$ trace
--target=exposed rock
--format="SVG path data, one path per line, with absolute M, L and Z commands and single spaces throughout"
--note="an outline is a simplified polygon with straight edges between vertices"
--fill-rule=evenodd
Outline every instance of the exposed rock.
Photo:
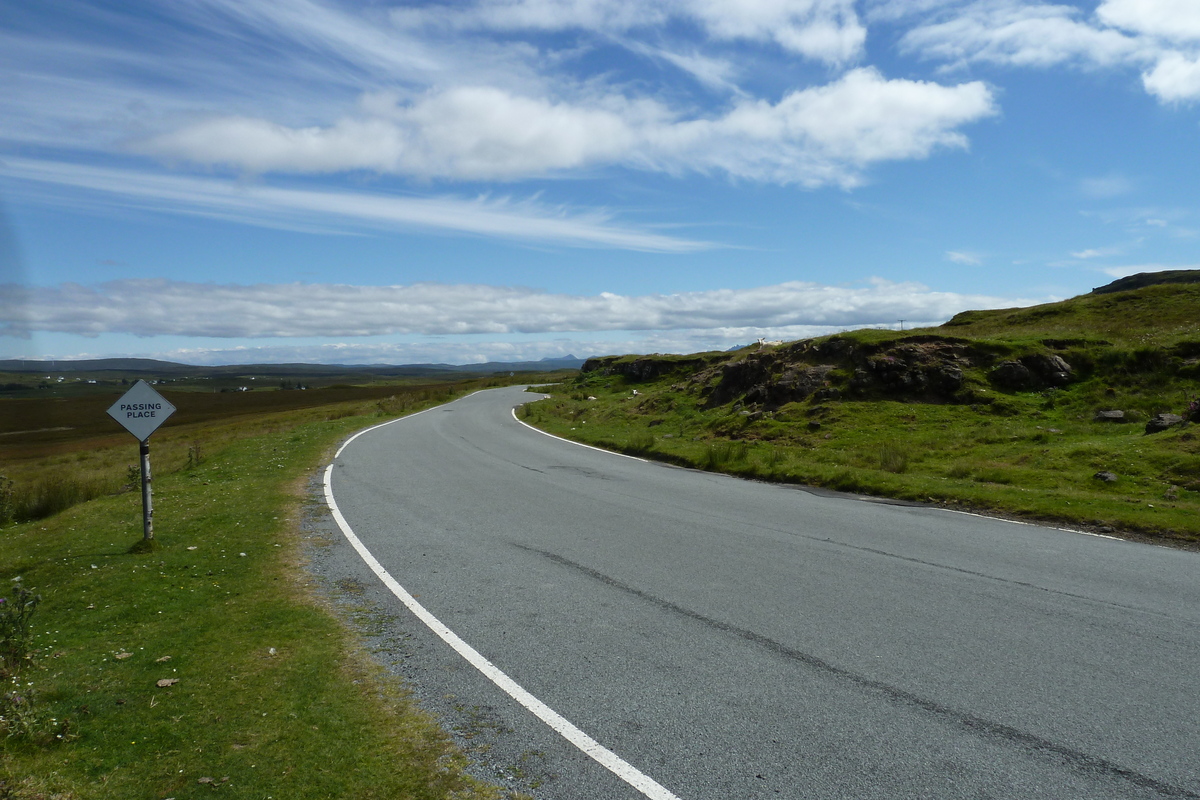
M 1125 422 L 1125 412 L 1120 410 L 1099 410 L 1093 418 L 1093 421 L 1100 422 Z
M 1166 430 L 1185 421 L 1183 417 L 1175 414 L 1165 413 L 1157 415 L 1148 422 L 1145 428 L 1145 434 L 1151 434 L 1161 432 Z
M 1038 382 L 1031 370 L 1019 361 L 1003 361 L 990 372 L 989 377 L 994 384 L 1004 389 L 1015 391 L 1029 390 L 1035 388 Z
M 1118 476 L 1110 471 L 1102 471 L 1096 473 L 1093 477 L 1098 480 L 1108 483 L 1114 483 L 1118 481 Z
M 1063 386 L 1070 382 L 1074 369 L 1063 359 L 1059 356 L 1051 354 L 1040 354 L 1021 358 L 1021 363 L 1027 367 L 1046 383 L 1051 386 Z
M 605 375 L 617 374 L 638 381 L 648 381 L 676 371 L 690 371 L 703 366 L 704 362 L 703 358 L 665 358 L 653 356 L 640 357 L 629 361 L 624 356 L 605 356 L 588 358 L 581 368 L 581 373 L 599 372 Z

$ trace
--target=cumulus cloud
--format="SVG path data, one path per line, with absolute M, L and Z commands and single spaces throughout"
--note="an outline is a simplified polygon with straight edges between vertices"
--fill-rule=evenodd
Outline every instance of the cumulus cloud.
M 963 148 L 968 141 L 958 128 L 996 113 L 991 91 L 980 81 L 951 86 L 922 81 L 886 79 L 874 68 L 858 68 L 827 85 L 789 92 L 778 103 L 740 98 L 724 115 L 685 120 L 658 102 L 607 95 L 585 105 L 519 96 L 493 87 L 464 87 L 427 94 L 408 104 L 374 96 L 363 103 L 364 116 L 323 128 L 292 129 L 260 120 L 229 118 L 210 120 L 143 142 L 140 149 L 160 156 L 233 166 L 253 172 L 318 172 L 365 169 L 431 178 L 474 179 L 519 179 L 596 165 L 619 165 L 672 172 L 723 172 L 733 177 L 814 186 L 832 184 L 847 187 L 861 183 L 864 169 L 881 161 L 927 157 L 937 147 Z
M 554 294 L 527 288 L 427 283 L 398 286 L 362 286 L 296 283 L 279 285 L 213 285 L 161 279 L 112 281 L 96 285 L 62 284 L 52 287 L 5 287 L 0 306 L 0 335 L 26 337 L 37 331 L 91 336 L 118 333 L 147 337 L 267 338 L 477 335 L 542 334 L 588 331 L 658 331 L 785 328 L 791 326 L 864 327 L 898 320 L 943 320 L 964 309 L 1011 306 L 1011 299 L 933 291 L 923 285 L 875 280 L 864 286 L 833 286 L 800 282 L 745 289 L 630 296 L 608 293 L 591 296 Z
M 1096 11 L 1096 16 L 1109 25 L 1139 33 L 1176 41 L 1200 41 L 1200 5 L 1190 0 L 1103 0 Z
M 1142 75 L 1146 90 L 1165 102 L 1179 102 L 1200 99 L 1200 57 L 1189 57 L 1179 53 L 1170 52 L 1163 55 L 1152 69 Z
M 0 176 L 70 190 L 48 201 L 72 204 L 80 202 L 80 189 L 138 208 L 217 218 L 242 224 L 329 233 L 374 230 L 421 229 L 585 247 L 615 248 L 653 252 L 680 253 L 711 249 L 712 243 L 669 236 L 615 223 L 607 213 L 556 208 L 535 202 L 500 198 L 410 197 L 358 192 L 281 188 L 207 178 L 198 178 L 39 160 L 14 158 L 0 162 Z

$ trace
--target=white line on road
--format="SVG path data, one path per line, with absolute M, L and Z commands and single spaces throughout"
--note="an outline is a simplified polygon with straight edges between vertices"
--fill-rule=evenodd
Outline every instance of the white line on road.
M 331 484 L 333 463 L 324 472 L 324 490 L 327 503 L 337 524 L 347 539 L 367 565 L 399 600 L 431 630 L 497 686 L 579 749 L 651 800 L 680 800 L 677 796 L 600 744 L 522 687 L 463 640 L 425 608 L 394 579 L 354 533 L 342 514 L 333 496 Z M 336 459 L 353 440 L 368 432 L 401 420 L 393 420 L 360 432 L 345 442 L 337 452 Z
M 514 420 L 529 429 L 554 439 L 607 454 L 621 457 L 645 463 L 651 463 L 646 459 L 593 446 L 558 436 L 537 428 L 519 419 L 516 414 L 515 406 L 511 412 Z

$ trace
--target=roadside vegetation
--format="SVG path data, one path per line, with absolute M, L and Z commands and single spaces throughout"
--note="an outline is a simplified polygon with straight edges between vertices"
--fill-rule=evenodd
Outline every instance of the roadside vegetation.
M 196 798 L 213 794 L 242 798 L 494 798 L 510 796 L 467 775 L 466 760 L 435 722 L 415 706 L 402 685 L 375 666 L 352 632 L 314 592 L 303 568 L 302 513 L 322 513 L 306 495 L 308 481 L 338 441 L 357 429 L 502 381 L 483 380 L 393 387 L 379 398 L 341 400 L 285 410 L 254 409 L 249 413 L 186 417 L 189 398 L 169 397 L 181 409 L 182 425 L 173 419 L 153 437 L 156 552 L 129 553 L 141 536 L 140 497 L 126 473 L 138 450 L 132 437 L 77 424 L 76 437 L 25 443 L 7 451 L 9 515 L 26 518 L 0 527 L 0 799 L 21 800 L 96 798 Z M 90 489 L 63 493 L 57 504 L 38 508 L 28 500 L 47 480 Z M 97 402 L 101 415 L 116 396 Z
M 688 356 L 629 356 L 590 359 L 578 377 L 547 390 L 553 398 L 524 406 L 524 419 L 551 432 L 586 443 L 682 465 L 743 476 L 1002 514 L 1189 546 L 1200 543 L 1200 351 L 1200 285 L 1151 285 L 1128 291 L 1102 292 L 1034 308 L 967 312 L 938 328 L 910 331 L 861 330 L 802 342 Z M 1148 434 L 1147 424 L 1161 414 L 1173 414 L 1162 431 Z

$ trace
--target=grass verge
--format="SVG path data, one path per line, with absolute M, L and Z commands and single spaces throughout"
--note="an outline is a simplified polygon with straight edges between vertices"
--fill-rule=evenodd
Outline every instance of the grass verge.
M 525 420 L 555 434 L 600 447 L 748 478 L 815 486 L 1070 525 L 1102 532 L 1141 536 L 1181 546 L 1200 546 L 1200 428 L 1194 424 L 1146 437 L 1142 425 L 1096 422 L 1085 398 L 1074 403 L 1066 392 L 1020 392 L 988 406 L 871 400 L 809 400 L 791 403 L 771 413 L 748 413 L 735 404 L 708 408 L 698 396 L 679 390 L 678 375 L 658 381 L 630 381 L 617 375 L 584 374 L 575 382 L 546 388 L 552 399 L 528 404 L 522 410 Z M 1111 402 L 1133 404 L 1137 399 L 1118 396 Z M 1104 471 L 1116 476 L 1111 483 L 1096 476 Z
M 487 798 L 501 795 L 464 774 L 462 757 L 435 723 L 413 705 L 402 687 L 373 666 L 344 627 L 309 593 L 296 534 L 302 483 L 340 438 L 364 425 L 361 415 L 334 419 L 282 418 L 245 436 L 214 437 L 202 462 L 155 478 L 156 551 L 135 555 L 128 550 L 140 536 L 140 499 L 135 492 L 98 498 L 41 520 L 14 525 L 0 531 L 0 597 L 22 585 L 41 596 L 29 636 L 30 661 L 22 665 L 15 688 L 27 718 L 22 733 L 0 738 L 0 797 L 12 800 L 43 798 L 195 798 L 216 792 L 232 798 Z

